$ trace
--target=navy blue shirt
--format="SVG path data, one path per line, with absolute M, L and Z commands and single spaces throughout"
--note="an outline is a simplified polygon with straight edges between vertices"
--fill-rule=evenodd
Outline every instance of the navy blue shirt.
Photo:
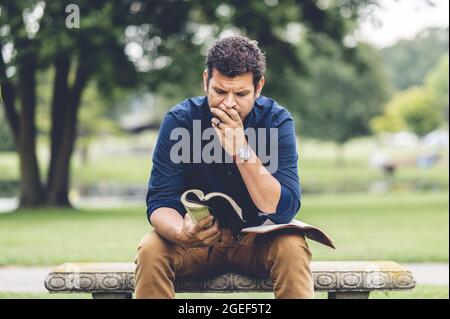
M 221 147 L 223 160 L 218 163 L 204 160 L 201 155 L 201 151 L 212 139 L 203 140 L 201 134 L 206 129 L 211 128 L 211 114 L 206 96 L 187 99 L 170 109 L 163 119 L 153 156 L 153 161 L 146 199 L 148 220 L 157 208 L 164 207 L 173 208 L 184 216 L 186 211 L 180 200 L 181 193 L 189 189 L 200 189 L 206 194 L 212 192 L 222 192 L 231 196 L 242 209 L 243 215 L 249 227 L 259 225 L 267 221 L 275 223 L 286 223 L 292 220 L 300 208 L 301 193 L 298 172 L 298 156 L 296 148 L 296 139 L 293 120 L 291 114 L 284 108 L 271 99 L 261 96 L 255 101 L 254 106 L 244 121 L 244 130 L 253 129 L 256 134 L 255 144 L 248 138 L 249 143 L 266 168 L 270 167 L 272 176 L 278 180 L 281 186 L 281 195 L 275 214 L 266 214 L 271 212 L 262 212 L 254 204 L 236 165 Z M 175 145 L 179 148 L 182 138 L 174 133 L 180 128 L 191 135 L 189 140 L 184 140 L 182 145 L 186 148 L 179 152 L 188 150 L 188 160 L 174 162 L 171 153 Z M 279 154 L 271 154 L 275 145 Z M 278 137 L 271 129 L 277 129 Z

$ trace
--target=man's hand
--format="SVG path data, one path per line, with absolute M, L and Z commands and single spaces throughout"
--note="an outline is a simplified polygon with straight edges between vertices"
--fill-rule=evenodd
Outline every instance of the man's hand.
M 178 235 L 178 243 L 182 244 L 189 247 L 205 247 L 210 246 L 216 242 L 220 238 L 221 234 L 218 222 L 217 223 L 217 219 L 212 226 L 206 228 L 206 225 L 212 221 L 214 217 L 211 215 L 201 220 L 196 224 L 192 220 L 188 213 L 186 213 L 181 229 Z
M 216 108 L 211 108 L 211 111 L 214 116 L 211 121 L 213 127 L 219 139 L 220 143 L 224 149 L 230 156 L 235 156 L 239 148 L 247 144 L 245 137 L 242 120 L 239 115 L 237 111 L 231 107 L 227 107 L 222 103 Z

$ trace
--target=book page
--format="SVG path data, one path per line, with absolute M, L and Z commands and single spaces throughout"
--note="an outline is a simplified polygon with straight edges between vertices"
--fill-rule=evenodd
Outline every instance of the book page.
M 241 232 L 246 233 L 257 233 L 262 234 L 267 233 L 281 229 L 290 229 L 288 228 L 298 229 L 304 233 L 305 237 L 323 244 L 332 248 L 335 248 L 333 240 L 324 232 L 320 229 L 314 226 L 308 224 L 295 219 L 289 223 L 283 224 L 264 224 L 259 226 L 249 227 L 242 229 Z

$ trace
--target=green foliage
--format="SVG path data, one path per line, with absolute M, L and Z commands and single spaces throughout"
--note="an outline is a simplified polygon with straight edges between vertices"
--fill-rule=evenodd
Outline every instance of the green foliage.
M 386 48 L 381 51 L 386 68 L 390 79 L 394 87 L 398 90 L 403 90 L 409 87 L 414 86 L 421 85 L 424 81 L 427 74 L 433 67 L 442 55 L 448 52 L 449 42 L 449 29 L 439 29 L 438 28 L 425 30 L 419 34 L 412 40 L 403 40 L 388 48 Z
M 0 46 L 13 45 L 15 50 L 7 66 L 20 66 L 32 54 L 36 54 L 38 69 L 46 71 L 52 67 L 58 57 L 67 56 L 71 59 L 70 84 L 75 80 L 74 70 L 80 62 L 89 68 L 89 79 L 96 81 L 99 92 L 109 97 L 118 86 L 132 88 L 144 86 L 162 96 L 167 103 L 189 96 L 201 94 L 201 76 L 206 50 L 214 40 L 228 34 L 245 34 L 257 40 L 266 53 L 269 63 L 267 76 L 269 80 L 264 93 L 280 100 L 295 100 L 298 96 L 296 86 L 286 92 L 286 74 L 306 74 L 309 61 L 299 47 L 308 46 L 317 52 L 327 52 L 324 42 L 329 42 L 345 54 L 353 50 L 342 45 L 342 39 L 353 30 L 361 9 L 370 4 L 377 4 L 376 0 L 353 1 L 347 0 L 319 5 L 314 0 L 300 1 L 285 1 L 271 4 L 257 0 L 242 2 L 233 0 L 225 3 L 221 1 L 146 1 L 140 2 L 118 1 L 64 1 L 24 1 L 6 1 L 0 5 L 2 12 L 0 24 L 4 26 Z M 81 13 L 79 29 L 68 29 L 65 25 L 65 7 L 71 3 L 78 5 Z M 23 24 L 22 15 L 23 13 L 40 12 L 32 28 Z M 51 90 L 38 91 L 38 98 L 49 103 Z M 44 123 L 47 132 L 51 123 Z M 15 81 L 16 73 L 10 80 Z M 161 105 L 164 109 L 170 105 Z
M 361 44 L 356 50 L 361 65 L 346 63 L 338 51 L 334 49 L 334 54 L 324 57 L 311 58 L 310 70 L 311 79 L 299 83 L 303 97 L 294 104 L 300 117 L 298 122 L 300 126 L 298 130 L 303 135 L 334 141 L 341 144 L 356 136 L 366 135 L 370 132 L 369 123 L 370 119 L 381 112 L 382 107 L 388 96 L 389 90 L 385 83 L 383 70 L 378 56 L 374 49 Z
M 117 88 L 107 96 L 102 94 L 97 81 L 90 81 L 87 86 L 82 97 L 81 106 L 78 117 L 79 121 L 78 126 L 78 135 L 77 148 L 86 155 L 91 139 L 98 134 L 103 134 L 108 133 L 115 134 L 120 132 L 117 119 L 119 113 L 118 109 L 122 107 L 124 111 L 130 109 L 120 104 L 130 92 L 130 90 L 126 91 Z M 52 99 L 54 68 L 50 68 L 37 73 L 37 88 L 38 95 L 37 106 L 36 123 L 38 130 L 38 134 L 46 139 L 50 132 L 52 124 L 50 114 Z
M 420 136 L 422 136 L 438 128 L 441 122 L 441 114 L 434 104 L 432 98 L 424 88 L 418 87 L 414 87 L 399 93 L 395 95 L 391 101 L 386 105 L 384 115 L 373 120 L 372 125 L 375 131 L 380 132 L 384 131 L 393 132 L 405 130 L 411 131 Z
M 405 104 L 400 104 L 399 106 L 405 122 L 408 129 L 420 136 L 423 136 L 428 133 L 439 127 L 441 120 L 439 111 L 433 104 L 432 98 L 425 92 L 413 88 L 406 92 L 405 93 L 404 100 Z
M 80 137 L 87 137 L 91 138 L 98 133 L 118 133 L 118 124 L 115 111 L 115 106 L 117 106 L 118 99 L 113 103 L 101 95 L 99 93 L 98 87 L 95 83 L 91 83 L 91 85 L 86 88 L 82 102 L 83 107 L 80 111 L 79 117 L 80 121 L 79 126 L 79 133 Z
M 191 1 L 189 17 L 184 34 L 172 35 L 164 39 L 165 45 L 158 48 L 162 54 L 170 57 L 171 63 L 161 69 L 155 69 L 144 79 L 152 91 L 169 98 L 165 101 L 181 100 L 188 96 L 203 94 L 201 73 L 204 68 L 204 60 L 208 47 L 217 39 L 226 35 L 243 34 L 257 40 L 266 55 L 268 63 L 266 77 L 266 83 L 263 94 L 274 98 L 288 106 L 298 104 L 299 88 L 295 83 L 301 77 L 307 76 L 311 58 L 317 55 L 326 55 L 328 45 L 332 45 L 334 50 L 343 52 L 341 59 L 346 59 L 351 63 L 355 59 L 348 53 L 353 49 L 342 46 L 342 38 L 356 27 L 354 23 L 364 7 L 378 1 L 348 1 L 330 2 L 323 9 L 314 1 L 281 1 L 272 5 L 262 1 L 256 0 L 242 2 L 234 0 L 225 2 L 221 1 Z M 346 11 L 350 17 L 344 18 L 341 12 Z M 172 105 L 165 105 L 166 109 Z
M 424 86 L 414 87 L 398 93 L 386 104 L 383 115 L 372 120 L 371 125 L 374 131 L 379 132 L 385 131 L 390 132 L 394 132 L 404 130 L 409 130 L 421 136 L 426 134 L 441 126 L 444 121 L 444 117 L 448 117 L 449 98 L 448 87 L 449 66 L 448 63 L 448 53 L 439 58 L 437 65 L 428 73 Z
M 442 113 L 448 121 L 449 109 L 449 54 L 447 53 L 441 57 L 434 69 L 429 73 L 426 79 L 425 85 L 434 102 L 436 106 Z

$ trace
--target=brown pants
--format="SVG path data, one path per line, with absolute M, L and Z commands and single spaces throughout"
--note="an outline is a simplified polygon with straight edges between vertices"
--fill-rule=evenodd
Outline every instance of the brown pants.
M 311 253 L 304 236 L 291 230 L 281 230 L 266 234 L 244 234 L 236 241 L 228 230 L 222 230 L 222 235 L 219 241 L 214 244 L 211 255 L 207 258 L 209 248 L 193 248 L 175 244 L 160 236 L 156 231 L 152 231 L 145 235 L 139 245 L 136 258 L 135 287 L 136 298 L 174 298 L 174 284 L 175 276 L 205 277 L 231 270 L 252 275 L 270 275 L 274 285 L 274 293 L 276 298 L 310 298 L 314 297 L 312 274 L 310 269 Z

